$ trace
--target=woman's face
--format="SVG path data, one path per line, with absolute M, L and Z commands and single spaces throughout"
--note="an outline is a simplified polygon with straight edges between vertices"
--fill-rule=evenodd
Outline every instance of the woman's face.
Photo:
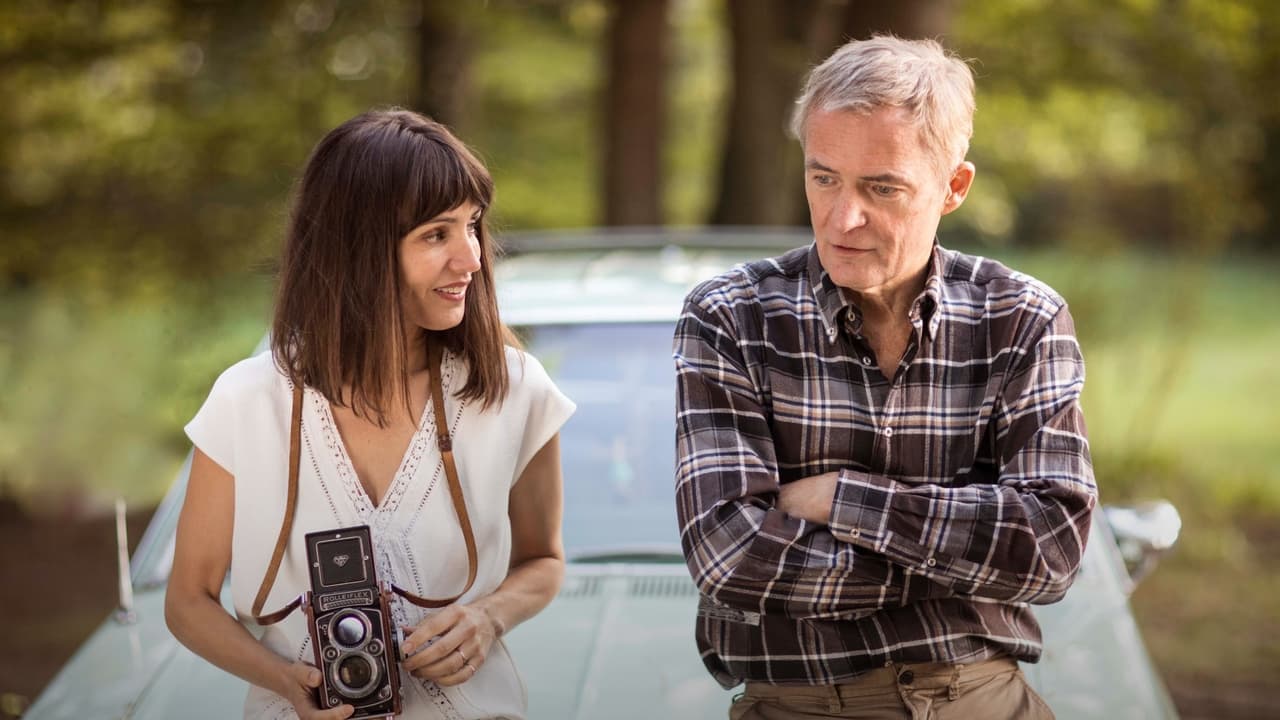
M 478 229 L 481 208 L 469 201 L 458 207 L 440 214 L 410 231 L 400 241 L 399 253 L 401 280 L 401 307 L 406 327 L 437 331 L 453 328 L 462 322 L 467 294 L 473 274 L 481 268 Z

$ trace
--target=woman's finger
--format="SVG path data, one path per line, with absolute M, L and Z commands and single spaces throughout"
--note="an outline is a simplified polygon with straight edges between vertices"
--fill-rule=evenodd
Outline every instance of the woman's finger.
M 404 654 L 408 655 L 429 644 L 433 638 L 443 634 L 456 624 L 462 615 L 458 605 L 452 605 L 426 618 L 415 627 L 405 627 L 407 635 L 402 646 Z
M 469 656 L 455 648 L 443 657 L 431 662 L 421 661 L 420 657 L 413 658 L 416 662 L 411 667 L 409 663 L 404 664 L 405 669 L 417 676 L 426 679 L 435 679 L 457 672 L 471 661 Z
M 300 714 L 300 720 L 344 720 L 352 715 L 355 709 L 352 705 L 344 704 L 337 707 L 322 711 L 316 710 L 307 715 Z
M 411 671 L 419 668 L 423 668 L 448 659 L 449 655 L 453 653 L 475 635 L 475 626 L 459 624 L 452 627 L 445 633 L 435 639 L 432 643 L 415 654 L 409 656 L 402 662 L 402 666 Z M 468 654 L 464 648 L 463 653 Z
M 291 677 L 300 685 L 307 687 L 314 688 L 319 686 L 321 681 L 321 674 L 319 670 L 310 664 L 300 662 L 296 662 L 291 664 L 288 671 Z
M 461 684 L 465 682 L 475 675 L 478 670 L 478 664 L 474 661 L 468 661 L 457 671 L 436 679 L 435 681 L 438 685 L 445 686 L 452 686 Z

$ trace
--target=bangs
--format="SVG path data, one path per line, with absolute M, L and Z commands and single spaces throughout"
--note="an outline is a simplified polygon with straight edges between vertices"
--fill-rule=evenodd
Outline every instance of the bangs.
M 469 202 L 477 205 L 482 213 L 491 205 L 493 193 L 493 181 L 487 170 L 469 150 L 460 143 L 450 143 L 438 137 L 429 137 L 419 133 L 412 133 L 416 152 L 406 153 L 409 161 L 403 199 L 399 214 L 402 235 L 442 214 Z

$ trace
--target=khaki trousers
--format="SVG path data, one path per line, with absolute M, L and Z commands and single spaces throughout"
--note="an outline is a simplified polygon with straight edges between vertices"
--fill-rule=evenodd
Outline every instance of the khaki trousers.
M 871 671 L 848 683 L 831 686 L 785 686 L 748 682 L 744 693 L 736 698 L 729 711 L 729 720 L 813 720 L 829 718 L 860 720 L 994 720 L 1016 719 L 1053 720 L 1054 715 L 1042 699 L 1030 688 L 1016 662 L 1011 659 L 996 659 L 968 665 L 936 664 L 894 664 Z

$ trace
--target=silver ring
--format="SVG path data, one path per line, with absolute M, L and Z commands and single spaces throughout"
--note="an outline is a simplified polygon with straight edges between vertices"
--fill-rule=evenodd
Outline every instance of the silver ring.
M 469 664 L 469 659 L 461 649 L 460 645 L 459 647 L 455 648 L 455 652 L 456 652 L 463 658 L 464 664 Z
M 464 661 L 464 665 L 470 669 L 473 676 L 477 673 L 477 669 L 468 661 Z

